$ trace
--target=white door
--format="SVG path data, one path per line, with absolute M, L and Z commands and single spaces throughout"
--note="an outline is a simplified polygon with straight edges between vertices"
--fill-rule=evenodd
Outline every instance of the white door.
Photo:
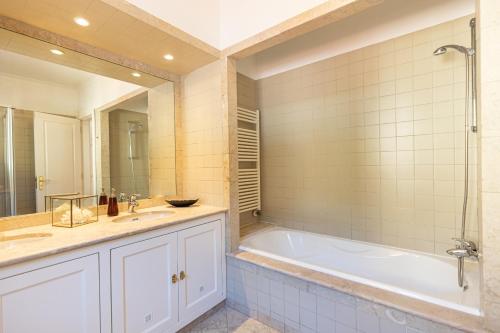
M 177 272 L 177 235 L 174 233 L 127 245 L 111 250 L 111 279 L 112 301 L 112 329 L 114 333 L 160 333 L 173 332 L 178 321 L 178 281 L 172 278 Z
M 37 180 L 37 189 L 36 193 L 37 209 L 38 212 L 45 210 L 45 196 L 53 194 L 74 193 L 82 191 L 81 141 L 80 120 L 77 119 L 35 112 L 34 117 L 35 169 Z
M 100 332 L 99 278 L 97 255 L 92 255 L 39 269 L 4 279 L 0 281 L 0 332 L 5 333 L 28 333 L 39 332 L 62 333 L 91 333 Z
M 222 240 L 221 225 L 221 220 L 180 231 L 178 236 L 179 248 L 179 259 L 178 268 L 181 280 L 179 286 L 179 311 L 180 321 L 184 324 L 193 320 L 220 302 L 223 291 L 222 288 L 222 249 L 221 244 Z

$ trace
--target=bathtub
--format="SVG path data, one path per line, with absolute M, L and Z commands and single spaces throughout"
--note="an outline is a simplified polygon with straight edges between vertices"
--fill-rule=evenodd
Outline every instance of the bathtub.
M 468 284 L 468 289 L 464 291 L 457 285 L 457 259 L 363 242 L 344 239 L 331 236 L 276 227 L 272 227 L 247 236 L 241 242 L 239 249 L 289 263 L 363 284 L 397 293 L 474 315 L 479 315 L 479 276 L 477 264 L 473 263 L 466 263 L 466 280 Z

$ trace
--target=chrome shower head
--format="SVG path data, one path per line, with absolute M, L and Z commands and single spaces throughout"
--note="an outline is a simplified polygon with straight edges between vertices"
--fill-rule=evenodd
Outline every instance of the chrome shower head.
M 468 56 L 472 56 L 475 52 L 475 50 L 471 48 L 463 47 L 465 46 L 456 45 L 452 44 L 454 45 L 445 45 L 438 48 L 432 53 L 435 55 L 440 55 L 446 53 L 448 49 L 453 49 Z
M 447 49 L 444 47 L 440 47 L 434 51 L 433 54 L 435 55 L 439 55 L 443 54 L 447 52 Z
M 129 121 L 128 124 L 128 130 L 134 132 L 143 130 L 143 125 L 141 121 Z

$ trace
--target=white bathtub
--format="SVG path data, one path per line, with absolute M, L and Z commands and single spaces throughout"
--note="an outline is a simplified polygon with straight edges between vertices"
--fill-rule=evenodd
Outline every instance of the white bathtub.
M 338 238 L 330 236 L 282 228 L 273 227 L 253 234 L 243 239 L 239 249 L 290 263 L 364 284 L 394 292 L 425 301 L 479 316 L 479 276 L 477 265 L 473 263 L 466 263 L 466 279 L 469 287 L 465 292 L 457 286 L 457 263 L 456 259 L 369 243 Z

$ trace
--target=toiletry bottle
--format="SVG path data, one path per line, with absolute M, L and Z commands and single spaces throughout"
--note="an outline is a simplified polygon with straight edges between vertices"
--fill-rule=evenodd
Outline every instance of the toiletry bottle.
M 109 216 L 117 216 L 119 213 L 118 208 L 118 204 L 116 195 L 116 191 L 113 187 L 112 190 L 112 191 L 108 201 L 108 205 L 107 214 Z
M 104 188 L 102 188 L 102 191 L 100 195 L 99 196 L 99 205 L 107 205 L 108 203 L 108 199 L 107 195 L 104 190 Z

